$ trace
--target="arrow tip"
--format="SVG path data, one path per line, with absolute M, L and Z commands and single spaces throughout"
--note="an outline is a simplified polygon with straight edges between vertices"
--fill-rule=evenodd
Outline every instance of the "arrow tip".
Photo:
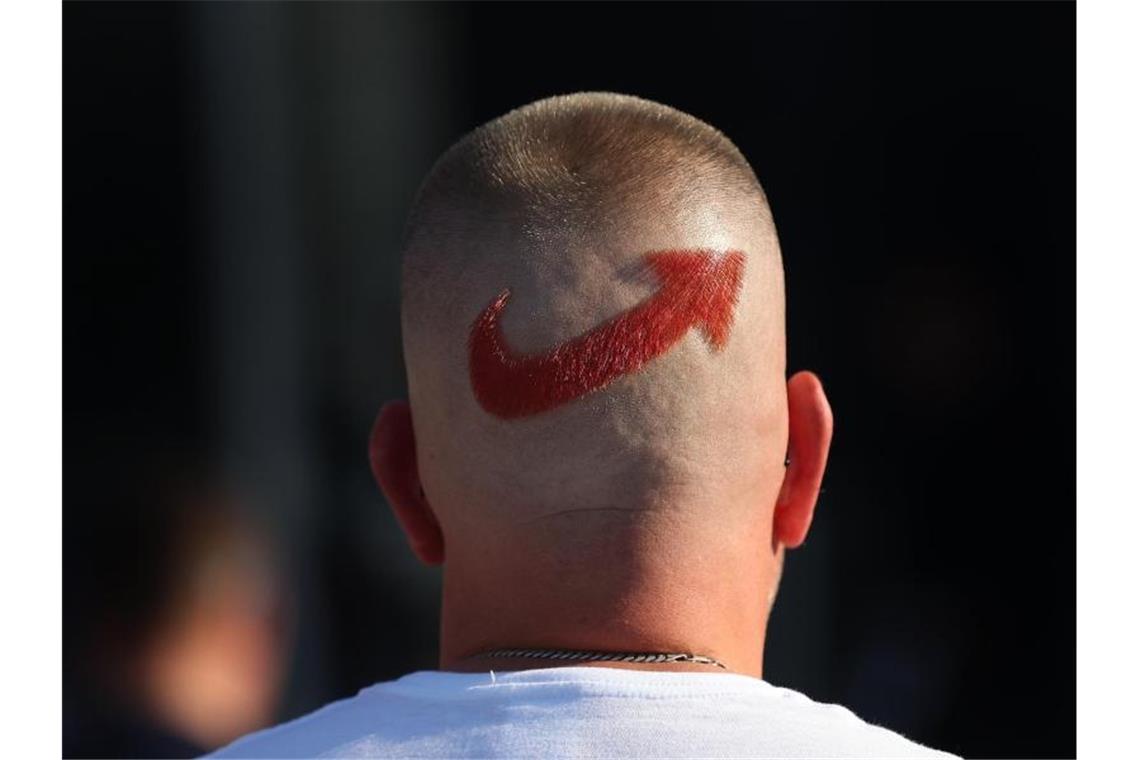
M 662 294 L 690 312 L 694 324 L 701 328 L 714 349 L 719 350 L 727 343 L 742 282 L 745 257 L 741 251 L 731 250 L 725 252 L 702 250 L 659 251 L 649 257 L 650 264 L 661 280 Z

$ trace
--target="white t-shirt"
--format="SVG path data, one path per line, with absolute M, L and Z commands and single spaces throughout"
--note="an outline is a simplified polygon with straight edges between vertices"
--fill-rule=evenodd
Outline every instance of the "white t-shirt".
M 211 755 L 218 758 L 361 757 L 469 758 L 613 757 L 950 758 L 954 756 L 926 748 L 886 729 L 866 723 L 842 706 L 819 704 L 801 694 L 751 677 L 735 674 L 636 671 L 602 667 L 559 667 L 546 669 L 466 674 L 423 670 L 364 689 L 354 697 L 335 702 L 297 720 L 247 736 Z

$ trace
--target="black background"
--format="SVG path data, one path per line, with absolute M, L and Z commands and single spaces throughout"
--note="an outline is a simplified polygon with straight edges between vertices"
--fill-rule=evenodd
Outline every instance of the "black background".
M 368 475 L 364 441 L 376 406 L 402 391 L 397 294 L 399 231 L 416 184 L 438 152 L 474 125 L 541 96 L 584 89 L 626 91 L 686 110 L 724 130 L 752 161 L 774 208 L 788 272 L 789 369 L 814 368 L 827 386 L 837 420 L 833 456 L 811 538 L 789 561 L 766 652 L 765 677 L 942 749 L 969 756 L 1061 757 L 1075 755 L 1075 5 L 1070 3 L 561 4 L 68 4 L 64 13 L 65 571 L 101 552 L 132 550 L 92 531 L 92 487 L 82 465 L 140 430 L 191 445 L 223 468 L 285 545 L 301 611 L 292 676 L 280 718 L 293 717 L 375 681 L 434 664 L 437 574 L 415 566 Z M 65 574 L 65 627 L 82 629 L 80 588 Z

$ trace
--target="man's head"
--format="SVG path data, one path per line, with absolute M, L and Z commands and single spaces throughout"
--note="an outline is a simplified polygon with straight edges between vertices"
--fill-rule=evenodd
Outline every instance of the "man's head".
M 747 161 L 727 138 L 704 122 L 665 106 L 633 97 L 599 93 L 549 98 L 512 111 L 467 135 L 440 159 L 422 186 L 408 225 L 404 255 L 402 316 L 411 406 L 388 405 L 377 420 L 372 451 L 374 469 L 420 557 L 431 563 L 524 540 L 553 552 L 581 556 L 596 534 L 690 521 L 794 547 L 806 534 L 826 455 L 831 421 L 817 379 L 805 374 L 785 382 L 783 272 L 776 231 L 764 193 Z M 803 440 L 789 439 L 789 405 Z M 779 501 L 787 519 L 772 529 Z M 793 461 L 786 477 L 785 454 Z

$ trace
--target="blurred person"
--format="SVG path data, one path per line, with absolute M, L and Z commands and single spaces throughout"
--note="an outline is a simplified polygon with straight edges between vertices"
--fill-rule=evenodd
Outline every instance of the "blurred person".
M 188 467 L 170 467 L 162 454 L 134 454 L 113 445 L 106 455 L 117 462 L 75 467 L 82 473 L 84 509 L 65 530 L 69 534 L 68 609 L 65 679 L 64 755 L 68 757 L 192 757 L 272 722 L 282 689 L 285 663 L 284 591 L 271 541 L 238 511 L 231 496 Z
M 451 147 L 428 174 L 411 212 L 403 250 L 402 323 L 410 400 L 385 404 L 374 425 L 369 451 L 373 471 L 417 557 L 444 572 L 439 670 L 413 673 L 232 744 L 216 757 L 516 757 L 547 756 L 948 757 L 835 707 L 761 680 L 765 632 L 787 551 L 807 537 L 825 468 L 833 419 L 819 379 L 807 371 L 785 376 L 784 286 L 780 247 L 765 195 L 746 159 L 722 133 L 686 114 L 639 98 L 595 92 L 540 100 L 487 123 Z

